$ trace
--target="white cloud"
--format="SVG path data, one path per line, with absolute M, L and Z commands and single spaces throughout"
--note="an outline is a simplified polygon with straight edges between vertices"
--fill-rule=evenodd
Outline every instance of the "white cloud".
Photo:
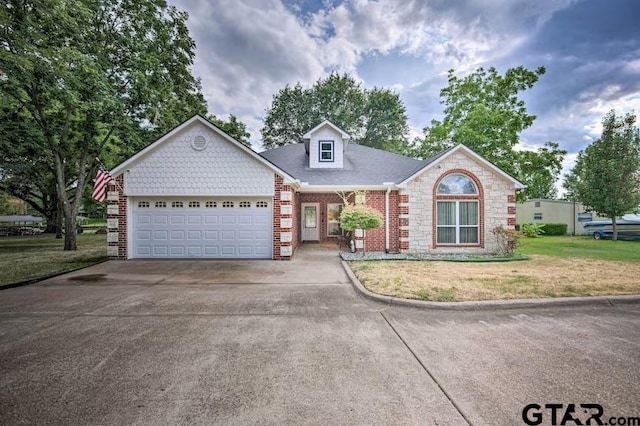
M 398 77 L 389 72 L 388 85 L 400 92 L 407 105 L 413 136 L 442 109 L 436 94 L 446 81 L 446 69 L 455 68 L 458 75 L 511 58 L 519 58 L 522 50 L 551 19 L 557 12 L 573 5 L 574 1 L 457 0 L 453 1 L 399 0 L 349 0 L 341 2 L 325 1 L 322 9 L 302 17 L 300 6 L 285 7 L 280 0 L 218 0 L 211 2 L 196 0 L 169 0 L 176 6 L 190 13 L 188 27 L 197 44 L 194 74 L 202 79 L 203 90 L 211 112 L 222 117 L 232 112 L 247 125 L 257 147 L 262 118 L 275 93 L 286 85 L 298 82 L 309 85 L 332 71 L 348 72 L 368 87 L 358 74 L 367 56 L 400 55 L 422 63 L 415 72 Z M 629 95 L 628 89 L 614 82 L 606 83 L 607 74 L 618 68 L 632 76 L 640 73 L 640 52 L 630 50 L 622 61 L 600 60 L 596 58 L 574 69 L 576 76 L 599 76 L 580 99 L 568 99 L 561 105 L 542 112 L 532 128 L 523 135 L 523 143 L 532 149 L 547 140 L 566 141 L 571 152 L 584 145 L 584 138 L 598 137 L 600 119 L 611 107 L 618 110 L 639 109 L 640 98 L 637 91 Z M 547 62 L 575 63 L 578 58 L 567 53 L 562 58 L 549 55 L 541 57 Z

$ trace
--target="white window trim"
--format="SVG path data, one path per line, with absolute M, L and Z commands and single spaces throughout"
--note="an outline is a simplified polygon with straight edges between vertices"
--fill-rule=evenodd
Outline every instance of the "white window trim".
M 480 244 L 480 206 L 478 200 L 437 200 L 436 203 L 447 202 L 451 202 L 455 203 L 456 219 L 456 225 L 438 225 L 438 218 L 436 217 L 436 241 L 438 246 L 455 246 L 459 245 L 466 246 L 475 246 Z M 460 225 L 459 220 L 460 202 L 472 202 L 476 204 L 477 208 L 477 215 L 478 223 L 475 225 Z M 455 228 L 455 243 L 442 243 L 438 242 L 438 232 L 439 228 Z M 477 242 L 470 242 L 460 243 L 460 228 L 477 228 Z M 438 210 L 436 205 L 436 216 Z
M 318 143 L 318 161 L 321 162 L 334 162 L 335 160 L 335 142 L 332 140 L 320 140 Z M 331 155 L 331 159 L 324 159 L 322 158 L 322 154 L 330 151 Z M 323 150 L 322 145 L 328 143 L 332 144 L 330 150 Z

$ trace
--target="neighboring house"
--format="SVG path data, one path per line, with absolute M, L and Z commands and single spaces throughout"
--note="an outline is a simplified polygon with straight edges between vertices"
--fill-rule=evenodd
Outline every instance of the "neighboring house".
M 366 247 L 369 251 L 416 252 L 491 252 L 495 248 L 491 230 L 497 226 L 512 227 L 516 224 L 515 191 L 523 185 L 465 146 L 458 145 L 426 161 L 422 161 L 351 143 L 349 135 L 328 121 L 324 121 L 304 135 L 304 143 L 293 144 L 267 151 L 259 154 L 236 141 L 201 116 L 195 116 L 112 170 L 115 183 L 110 186 L 108 194 L 108 255 L 113 258 L 255 258 L 290 259 L 298 245 L 303 242 L 334 241 L 341 235 L 339 216 L 343 203 L 340 193 L 352 194 L 356 191 L 366 191 L 362 197 L 351 196 L 350 200 L 371 206 L 380 211 L 385 219 L 383 227 L 365 232 Z M 356 247 L 362 247 L 362 238 L 356 238 Z
M 516 221 L 519 226 L 525 223 L 563 223 L 567 224 L 567 232 L 571 235 L 583 235 L 586 233 L 582 223 L 593 220 L 600 220 L 607 219 L 592 212 L 587 212 L 582 203 L 564 200 L 536 199 L 531 199 L 517 204 L 517 209 Z

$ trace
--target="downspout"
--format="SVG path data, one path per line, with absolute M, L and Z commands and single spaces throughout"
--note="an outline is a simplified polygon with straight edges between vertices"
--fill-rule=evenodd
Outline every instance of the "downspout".
M 389 253 L 390 240 L 389 221 L 389 206 L 390 202 L 389 201 L 390 197 L 391 185 L 389 185 L 386 192 L 385 197 L 385 253 Z

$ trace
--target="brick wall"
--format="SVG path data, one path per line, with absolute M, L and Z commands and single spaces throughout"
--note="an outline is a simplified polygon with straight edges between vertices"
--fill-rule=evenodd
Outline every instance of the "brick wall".
M 327 204 L 342 204 L 343 200 L 338 194 L 330 193 L 301 193 L 299 199 L 299 203 L 320 203 L 319 219 L 320 233 L 319 237 L 320 241 L 335 241 L 335 237 L 331 237 L 327 235 Z M 400 233 L 399 229 L 400 213 L 400 196 L 398 191 L 391 191 L 389 195 L 389 248 L 390 252 L 398 252 L 400 249 Z M 384 222 L 379 228 L 367 231 L 365 237 L 366 251 L 385 251 L 385 226 Z M 386 191 L 367 191 L 365 204 L 379 210 L 385 218 L 385 201 Z M 349 202 L 354 202 L 353 196 Z M 297 205 L 297 212 L 301 208 Z
M 116 184 L 107 186 L 107 207 L 108 211 L 107 218 L 108 229 L 107 240 L 107 253 L 110 259 L 117 260 L 125 260 L 128 258 L 127 247 L 127 197 L 123 195 L 124 177 L 125 176 L 121 175 L 115 178 Z
M 398 191 L 391 191 L 389 195 L 389 252 L 398 252 L 400 248 L 399 217 L 401 207 L 399 206 L 400 198 Z M 365 240 L 365 247 L 367 251 L 385 251 L 385 224 L 383 220 L 382 225 L 378 228 L 366 231 Z M 367 191 L 365 204 L 377 210 L 386 218 L 385 211 L 386 206 L 385 201 L 386 195 L 386 191 Z
M 273 233 L 273 259 L 278 260 L 290 260 L 293 254 L 294 245 L 293 241 L 294 235 L 294 196 L 293 191 L 290 185 L 285 185 L 282 177 L 276 174 L 274 178 Z
M 319 238 L 321 242 L 330 241 L 336 241 L 336 238 L 327 236 L 327 204 L 344 204 L 342 199 L 337 193 L 300 193 L 299 198 L 298 211 L 300 211 L 300 204 L 305 203 L 320 203 L 319 220 L 320 231 L 319 234 Z M 301 217 L 298 220 L 299 223 L 301 221 Z M 301 238 L 300 234 L 297 238 Z

